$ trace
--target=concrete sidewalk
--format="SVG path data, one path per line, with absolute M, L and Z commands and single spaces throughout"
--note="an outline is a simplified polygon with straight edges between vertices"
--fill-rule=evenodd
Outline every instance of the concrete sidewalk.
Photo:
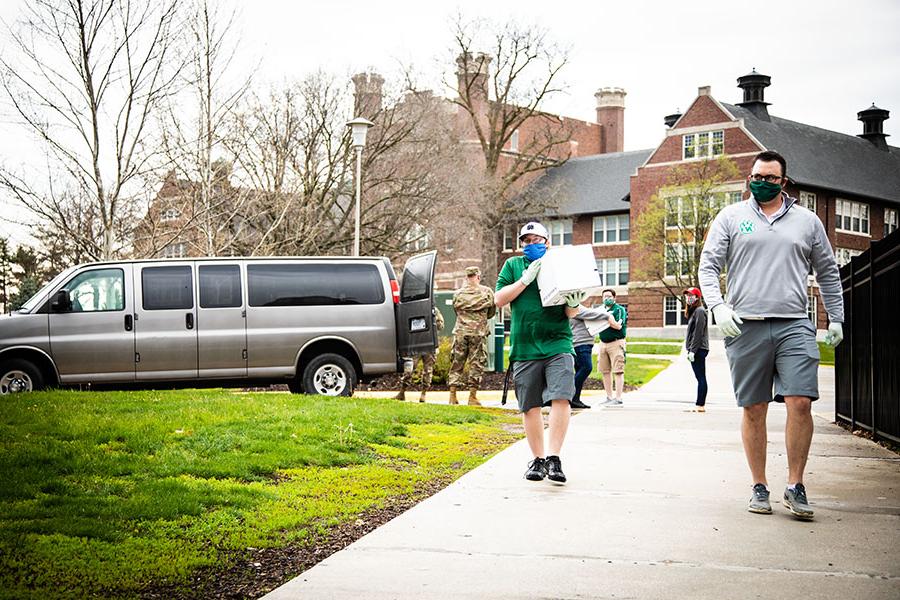
M 694 381 L 689 367 L 680 359 L 639 391 L 626 396 L 625 408 L 584 411 L 573 417 L 562 458 L 570 482 L 565 486 L 523 480 L 530 454 L 523 439 L 440 492 L 269 594 L 267 598 L 417 599 L 426 598 L 638 598 L 642 599 L 831 598 L 900 599 L 900 460 L 897 455 L 837 428 L 817 402 L 816 429 L 806 481 L 817 518 L 811 522 L 796 521 L 776 502 L 774 515 L 755 515 L 745 511 L 750 488 L 739 432 L 740 410 L 735 407 L 720 342 L 714 342 L 710 365 L 711 391 L 707 414 L 684 413 L 693 400 Z M 769 416 L 769 477 L 773 500 L 780 500 L 786 476 L 783 407 L 773 405 Z M 820 378 L 825 407 L 833 395 L 833 372 L 823 368 Z

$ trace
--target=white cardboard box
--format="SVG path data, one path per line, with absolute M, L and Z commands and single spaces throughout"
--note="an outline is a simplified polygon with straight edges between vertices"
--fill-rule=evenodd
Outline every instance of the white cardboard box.
M 563 296 L 571 292 L 581 290 L 587 292 L 589 296 L 599 294 L 603 287 L 591 245 L 566 246 L 550 247 L 542 259 L 541 268 L 537 278 L 538 285 L 543 306 L 561 305 L 565 303 Z

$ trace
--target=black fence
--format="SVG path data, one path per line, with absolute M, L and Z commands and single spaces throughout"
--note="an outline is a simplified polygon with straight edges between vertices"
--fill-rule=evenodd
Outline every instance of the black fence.
M 848 423 L 851 428 L 868 430 L 878 439 L 900 443 L 900 231 L 896 231 L 882 240 L 873 242 L 869 250 L 853 259 L 841 269 L 845 316 L 844 329 L 845 340 L 836 349 L 836 421 Z

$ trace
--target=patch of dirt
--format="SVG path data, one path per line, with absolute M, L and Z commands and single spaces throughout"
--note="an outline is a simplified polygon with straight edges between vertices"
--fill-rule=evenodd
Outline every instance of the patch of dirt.
M 382 376 L 368 383 L 360 383 L 356 389 L 366 391 L 394 391 L 399 390 L 400 374 L 391 373 Z M 484 372 L 480 389 L 487 390 L 502 390 L 505 373 Z M 582 389 L 591 390 L 598 390 L 603 389 L 603 381 L 589 376 Z M 431 390 L 446 391 L 450 387 L 445 383 L 435 383 L 431 385 Z M 636 390 L 634 386 L 626 385 L 623 390 L 628 391 Z M 410 391 L 420 390 L 419 384 L 413 384 Z M 510 381 L 510 389 L 512 389 L 512 381 Z
M 205 569 L 195 574 L 189 586 L 175 586 L 164 584 L 151 586 L 142 591 L 141 597 L 147 599 L 183 600 L 201 598 L 235 600 L 249 598 L 258 598 L 271 591 L 338 551 L 449 485 L 453 479 L 449 478 L 432 481 L 411 495 L 394 498 L 388 506 L 361 513 L 355 521 L 336 527 L 325 536 L 304 546 L 292 546 L 280 548 L 251 549 L 226 557 L 222 562 L 226 565 L 224 569 Z

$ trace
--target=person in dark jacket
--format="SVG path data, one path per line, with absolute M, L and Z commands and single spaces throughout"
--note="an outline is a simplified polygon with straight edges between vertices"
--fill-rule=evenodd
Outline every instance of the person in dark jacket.
M 702 295 L 698 288 L 694 287 L 684 290 L 685 314 L 688 320 L 685 344 L 687 355 L 698 383 L 696 403 L 691 412 L 705 412 L 705 406 L 708 388 L 705 365 L 709 350 L 708 331 L 708 319 L 706 311 L 702 305 Z

